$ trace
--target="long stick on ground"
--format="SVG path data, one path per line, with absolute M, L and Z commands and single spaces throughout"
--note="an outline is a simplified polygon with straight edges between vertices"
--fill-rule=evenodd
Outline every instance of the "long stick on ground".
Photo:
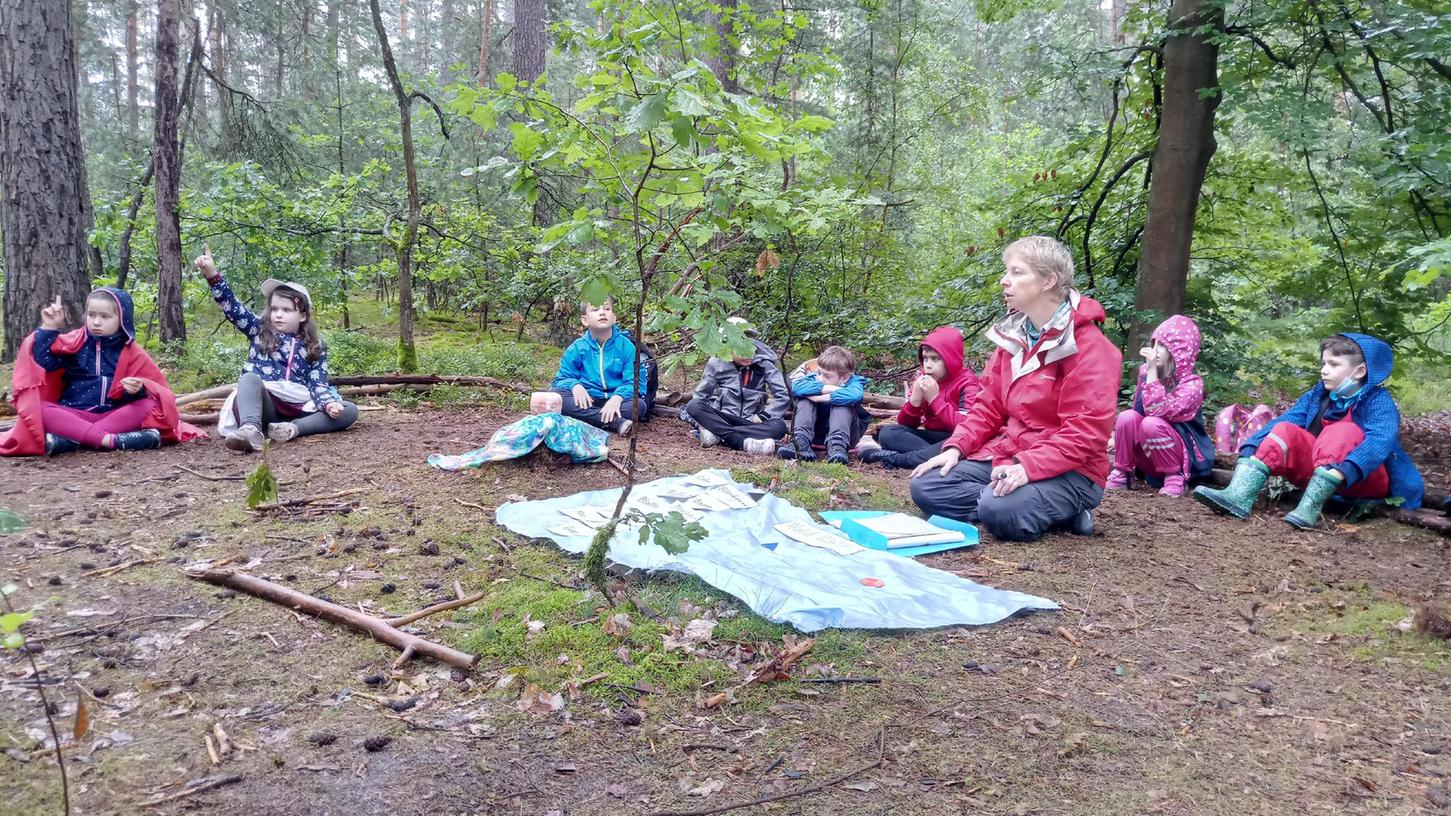
M 204 570 L 186 573 L 189 578 L 207 582 L 244 592 L 289 608 L 365 632 L 377 640 L 402 651 L 402 655 L 394 665 L 399 665 L 415 655 L 424 655 L 465 670 L 471 670 L 481 658 L 401 631 L 386 621 L 343 606 L 322 600 L 260 578 L 231 570 Z
M 437 613 L 463 607 L 477 602 L 485 598 L 488 593 L 480 592 L 472 595 L 437 604 L 404 616 L 387 620 L 388 625 L 396 627 L 403 626 Z

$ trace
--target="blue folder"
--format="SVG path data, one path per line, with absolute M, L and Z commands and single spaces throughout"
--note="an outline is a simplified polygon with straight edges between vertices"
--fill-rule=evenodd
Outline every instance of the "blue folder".
M 890 553 L 907 557 L 913 557 L 961 548 L 976 546 L 979 540 L 979 534 L 976 526 L 937 515 L 933 515 L 926 520 L 931 524 L 945 529 L 960 531 L 965 535 L 963 541 L 947 542 L 910 547 L 888 549 L 883 545 L 852 537 L 853 541 L 865 547 L 886 551 Z M 888 515 L 893 511 L 876 511 L 858 510 L 856 511 L 823 511 L 818 514 L 829 523 L 852 519 L 868 518 Z

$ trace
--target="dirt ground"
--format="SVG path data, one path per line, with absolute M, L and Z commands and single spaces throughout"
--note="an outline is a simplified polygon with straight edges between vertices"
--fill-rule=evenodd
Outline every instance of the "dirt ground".
M 0 537 L 0 582 L 17 582 L 16 604 L 39 611 L 27 630 L 67 741 L 81 700 L 90 726 L 67 752 L 74 813 L 343 814 L 608 814 L 700 811 L 831 782 L 823 789 L 734 813 L 821 814 L 1126 814 L 1451 813 L 1451 647 L 1397 627 L 1421 601 L 1451 598 L 1446 538 L 1380 518 L 1322 533 L 1295 532 L 1266 507 L 1245 524 L 1212 516 L 1196 503 L 1144 493 L 1107 496 L 1093 538 L 1053 536 L 1029 545 L 994 542 L 925 560 L 988 584 L 1058 599 L 1063 612 L 1027 615 L 984 628 L 841 635 L 833 664 L 812 671 L 881 679 L 879 684 L 782 682 L 739 690 L 733 702 L 707 710 L 699 702 L 715 690 L 594 685 L 565 692 L 563 709 L 540 715 L 521 711 L 513 666 L 487 658 L 469 675 L 423 659 L 390 671 L 396 652 L 352 631 L 184 577 L 185 566 L 223 561 L 300 590 L 395 615 L 453 596 L 455 590 L 515 593 L 523 581 L 563 594 L 580 630 L 602 624 L 576 586 L 579 562 L 493 527 L 491 510 L 512 496 L 536 498 L 619 484 L 622 475 L 609 465 L 570 468 L 541 457 L 461 475 L 432 470 L 425 455 L 471 449 L 508 417 L 500 408 L 369 411 L 351 432 L 287 444 L 271 453 L 286 498 L 360 489 L 352 512 L 272 517 L 247 512 L 242 477 L 253 464 L 212 442 L 144 453 L 0 461 L 0 504 L 30 521 L 26 530 Z M 29 664 L 15 652 L 0 653 L 0 811 L 14 815 L 60 813 L 60 791 Z M 692 445 L 679 421 L 666 417 L 641 432 L 644 479 L 713 464 L 759 470 L 763 460 Z M 1408 421 L 1409 448 L 1437 484 L 1448 485 L 1446 416 Z M 907 496 L 905 475 L 862 467 L 834 502 Z M 478 642 L 478 616 L 442 614 L 417 623 L 420 634 L 458 646 Z M 666 579 L 630 576 L 626 593 Z M 721 644 L 737 656 L 765 644 Z M 492 621 L 529 613 L 496 606 Z M 695 610 L 659 609 L 682 624 Z M 192 793 L 201 780 L 228 783 Z

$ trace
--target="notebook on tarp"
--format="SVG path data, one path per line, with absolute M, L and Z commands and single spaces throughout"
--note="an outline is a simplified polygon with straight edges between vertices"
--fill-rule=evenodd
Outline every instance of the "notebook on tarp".
M 865 520 L 906 515 L 889 511 L 858 510 L 854 511 L 824 511 L 819 514 L 823 520 L 839 529 L 863 546 L 909 557 L 913 557 L 967 547 L 976 546 L 979 540 L 978 530 L 973 525 L 939 516 L 933 516 L 926 521 L 912 516 L 906 516 L 947 534 L 953 540 L 914 544 L 889 548 L 880 529 L 897 529 L 888 522 L 876 522 L 879 529 L 868 533 L 854 532 L 853 528 L 866 530 L 860 523 Z M 956 532 L 960 537 L 949 535 Z

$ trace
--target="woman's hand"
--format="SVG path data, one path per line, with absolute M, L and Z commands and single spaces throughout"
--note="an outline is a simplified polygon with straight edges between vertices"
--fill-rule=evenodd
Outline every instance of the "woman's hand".
M 1025 468 L 1020 464 L 1014 464 L 997 466 L 993 468 L 991 485 L 993 495 L 999 497 L 1008 495 L 1029 482 Z
M 144 383 L 140 378 L 134 377 L 128 377 L 121 380 L 121 384 L 126 394 L 135 395 L 141 392 L 144 388 Z
M 65 322 L 65 316 L 64 307 L 61 299 L 58 294 L 52 303 L 41 310 L 41 328 L 48 330 L 59 330 L 64 328 Z
M 939 474 L 944 476 L 961 461 L 962 453 L 955 448 L 944 448 L 941 452 L 916 467 L 911 474 L 911 478 L 917 478 L 935 468 L 939 470 Z
M 326 405 L 323 410 L 330 418 L 335 419 L 342 415 L 345 406 L 340 402 L 331 402 Z

